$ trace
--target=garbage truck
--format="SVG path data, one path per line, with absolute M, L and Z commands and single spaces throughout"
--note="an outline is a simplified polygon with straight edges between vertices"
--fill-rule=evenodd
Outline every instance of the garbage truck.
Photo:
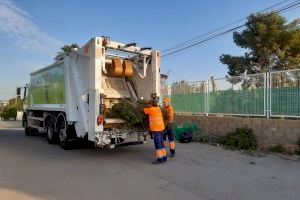
M 106 117 L 106 112 L 122 99 L 132 99 L 136 101 L 140 99 L 147 100 L 152 99 L 154 93 L 158 98 L 160 94 L 160 52 L 149 47 L 138 47 L 136 43 L 124 44 L 119 42 L 111 41 L 109 37 L 94 37 L 80 48 L 76 48 L 71 51 L 57 56 L 54 63 L 31 73 L 26 98 L 26 105 L 24 109 L 23 122 L 26 135 L 33 135 L 40 132 L 44 132 L 50 144 L 59 143 L 63 149 L 70 149 L 75 140 L 82 139 L 91 142 L 97 147 L 103 147 L 113 148 L 124 145 L 137 144 L 145 143 L 148 133 L 146 130 L 126 129 L 123 128 L 124 119 Z

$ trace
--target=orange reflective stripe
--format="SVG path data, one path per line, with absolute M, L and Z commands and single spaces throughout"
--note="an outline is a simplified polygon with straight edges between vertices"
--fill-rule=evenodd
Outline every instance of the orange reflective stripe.
M 163 157 L 167 156 L 167 153 L 165 148 L 162 149 Z
M 161 150 L 156 150 L 156 156 L 158 159 L 160 155 L 159 151 Z
M 170 147 L 170 149 L 173 149 L 174 151 L 175 147 L 175 142 L 173 141 L 169 143 Z
M 157 149 L 159 150 L 156 150 L 156 157 L 158 158 L 162 158 L 163 156 L 163 151 L 161 149 Z

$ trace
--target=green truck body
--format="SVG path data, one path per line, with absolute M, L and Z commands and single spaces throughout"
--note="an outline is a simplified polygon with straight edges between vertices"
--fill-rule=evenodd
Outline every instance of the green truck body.
M 66 102 L 65 83 L 65 70 L 64 65 L 65 64 L 61 63 L 59 64 L 53 65 L 46 68 L 40 71 L 35 72 L 31 74 L 30 80 L 29 93 L 29 106 L 41 104 L 65 104 Z

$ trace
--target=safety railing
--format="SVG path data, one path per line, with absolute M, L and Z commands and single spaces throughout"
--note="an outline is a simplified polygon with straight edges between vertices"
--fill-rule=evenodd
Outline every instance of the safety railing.
M 266 73 L 247 75 L 217 79 L 212 78 L 209 80 L 192 82 L 182 81 L 173 83 L 171 87 L 171 99 L 176 113 L 185 113 L 209 115 L 230 115 L 253 116 L 280 117 L 300 117 L 300 69 L 295 70 L 278 71 Z

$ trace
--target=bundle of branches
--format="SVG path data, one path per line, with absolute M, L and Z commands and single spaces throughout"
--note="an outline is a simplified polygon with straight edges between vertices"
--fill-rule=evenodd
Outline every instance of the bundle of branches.
M 145 115 L 143 111 L 143 107 L 144 108 L 148 105 L 147 101 L 141 100 L 139 100 L 135 102 L 129 100 L 123 99 L 118 102 L 120 103 L 115 104 L 107 115 L 110 118 L 119 118 L 124 120 L 125 122 L 125 128 L 136 129 L 140 130 L 141 131 L 147 130 L 148 126 L 148 123 Z

